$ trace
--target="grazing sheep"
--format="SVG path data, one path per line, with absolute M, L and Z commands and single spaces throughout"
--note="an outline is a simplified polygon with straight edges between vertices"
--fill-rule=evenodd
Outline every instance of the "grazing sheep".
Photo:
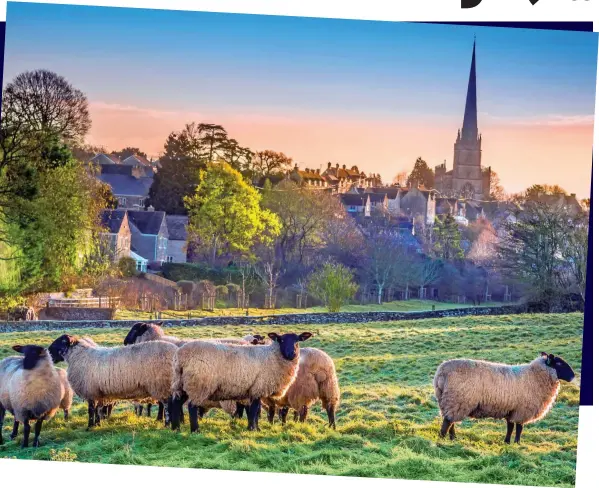
M 329 427 L 336 428 L 335 413 L 340 400 L 340 392 L 334 362 L 326 353 L 318 349 L 309 347 L 300 349 L 300 358 L 297 376 L 283 397 L 278 399 L 266 398 L 262 400 L 268 409 L 268 422 L 273 423 L 276 408 L 279 407 L 281 421 L 285 423 L 289 407 L 293 408 L 299 416 L 299 421 L 303 422 L 307 419 L 308 410 L 317 400 L 321 400 L 323 408 L 327 413 L 329 422 Z
M 544 417 L 551 408 L 558 394 L 561 379 L 570 383 L 575 377 L 574 372 L 567 362 L 560 357 L 544 353 L 529 364 L 509 365 L 476 360 L 460 359 L 446 361 L 438 367 L 433 383 L 443 420 L 443 424 L 440 433 L 443 438 L 449 430 L 450 439 L 455 439 L 455 422 L 459 422 L 467 417 L 505 419 L 507 423 L 507 433 L 504 442 L 509 444 L 515 424 L 516 428 L 515 442 L 519 443 L 524 424 L 532 423 Z
M 52 418 L 60 406 L 64 393 L 64 388 L 58 372 L 54 366 L 47 350 L 39 346 L 33 345 L 16 345 L 12 348 L 24 356 L 11 356 L 0 362 L 0 444 L 3 443 L 2 430 L 5 414 L 7 410 L 13 414 L 15 421 L 11 438 L 17 435 L 19 422 L 24 423 L 24 435 L 22 447 L 28 447 L 30 431 L 30 421 L 35 420 L 33 447 L 39 447 L 39 437 L 43 421 Z
M 100 424 L 100 407 L 113 403 L 118 400 L 136 400 L 150 398 L 160 401 L 166 402 L 170 395 L 170 387 L 172 383 L 172 370 L 164 365 L 171 365 L 178 347 L 167 342 L 157 341 L 134 345 L 130 347 L 101 347 L 68 335 L 63 335 L 54 341 L 49 348 L 52 359 L 57 363 L 64 360 L 68 363 L 68 379 L 76 394 L 88 402 L 88 429 Z
M 306 332 L 299 335 L 292 333 L 280 335 L 271 332 L 269 336 L 274 342 L 269 345 L 256 345 L 251 347 L 201 341 L 190 342 L 178 349 L 173 365 L 172 397 L 169 402 L 169 408 L 172 412 L 172 429 L 179 428 L 179 411 L 182 404 L 189 398 L 190 425 L 192 433 L 198 430 L 197 408 L 207 401 L 240 400 L 249 399 L 248 430 L 257 430 L 262 397 L 281 398 L 295 378 L 298 368 L 300 353 L 299 343 L 310 338 L 313 334 Z
M 143 323 L 140 322 L 133 325 L 129 332 L 124 340 L 124 344 L 127 345 L 151 341 L 162 340 L 173 343 L 179 347 L 190 342 L 198 340 L 221 343 L 244 345 L 257 344 L 266 340 L 270 342 L 270 339 L 266 339 L 262 336 L 247 336 L 241 339 L 235 338 L 213 339 L 214 338 L 200 339 L 181 339 L 175 336 L 167 336 L 161 326 L 162 322 L 157 324 Z M 249 406 L 249 402 L 227 402 L 208 402 L 198 407 L 198 414 L 201 419 L 212 408 L 221 408 L 233 417 L 241 418 L 244 412 Z M 143 407 L 139 402 L 134 405 L 136 415 L 141 416 L 143 412 Z M 163 414 L 163 405 L 159 402 L 159 410 L 157 420 L 162 420 Z M 151 404 L 147 404 L 147 415 L 150 416 L 151 408 Z M 182 410 L 181 418 L 183 421 L 184 415 Z

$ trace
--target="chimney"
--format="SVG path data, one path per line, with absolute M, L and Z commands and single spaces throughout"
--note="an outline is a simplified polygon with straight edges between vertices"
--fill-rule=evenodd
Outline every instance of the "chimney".
M 148 205 L 147 211 L 153 212 L 154 210 L 155 212 L 155 208 L 151 205 L 149 207 Z
M 326 167 L 330 168 L 331 166 L 331 162 L 328 162 L 328 166 Z
M 346 165 L 345 164 L 341 167 L 344 169 L 346 169 Z
M 572 198 L 576 198 L 576 194 L 575 193 L 571 193 L 570 195 Z
M 337 163 L 336 166 L 337 170 L 339 167 L 339 163 Z

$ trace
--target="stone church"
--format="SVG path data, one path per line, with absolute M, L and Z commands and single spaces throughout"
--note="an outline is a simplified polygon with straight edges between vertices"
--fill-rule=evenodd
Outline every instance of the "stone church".
M 470 198 L 480 200 L 489 198 L 491 169 L 481 167 L 481 148 L 482 138 L 478 131 L 477 122 L 476 66 L 476 43 L 474 42 L 463 123 L 462 127 L 458 132 L 454 148 L 453 169 L 448 171 L 445 163 L 435 167 L 434 187 L 443 196 Z

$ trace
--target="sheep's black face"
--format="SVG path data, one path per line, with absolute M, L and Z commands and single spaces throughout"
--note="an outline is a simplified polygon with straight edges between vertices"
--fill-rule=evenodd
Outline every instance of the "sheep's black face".
M 284 358 L 288 360 L 294 360 L 299 354 L 299 342 L 309 339 L 312 335 L 311 333 L 305 332 L 299 335 L 292 333 L 280 335 L 273 333 L 268 334 L 269 338 L 278 343 L 279 343 L 281 353 Z
M 545 358 L 547 366 L 554 368 L 556 371 L 558 379 L 570 382 L 575 378 L 575 374 L 573 370 L 569 364 L 562 358 L 558 356 L 554 356 L 553 354 L 540 353 Z
M 24 356 L 23 369 L 34 369 L 40 359 L 45 356 L 46 350 L 42 347 L 34 345 L 26 345 L 24 346 L 18 345 L 13 346 L 13 350 L 23 354 Z
M 124 345 L 128 345 L 135 344 L 137 338 L 147 331 L 148 325 L 144 323 L 135 323 L 131 329 L 124 340 Z
M 77 340 L 73 336 L 67 335 L 62 335 L 52 343 L 48 349 L 54 363 L 57 363 L 64 360 L 65 356 L 69 349 L 77 343 Z

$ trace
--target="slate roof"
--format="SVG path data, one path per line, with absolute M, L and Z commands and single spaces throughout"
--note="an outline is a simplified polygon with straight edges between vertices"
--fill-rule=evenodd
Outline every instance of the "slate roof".
M 341 200 L 344 205 L 349 206 L 353 205 L 356 206 L 365 206 L 368 198 L 368 196 L 364 196 L 359 194 L 353 193 L 345 193 L 340 195 Z
M 151 163 L 145 157 L 138 155 L 132 155 L 123 160 L 121 164 L 126 165 L 135 165 L 140 164 L 146 166 L 151 166 Z
M 165 218 L 165 211 L 134 211 L 128 210 L 129 221 L 143 234 L 156 235 L 159 233 L 162 223 Z
M 186 227 L 189 220 L 187 216 L 173 215 L 167 215 L 166 217 L 168 232 L 168 236 L 169 240 L 187 241 L 187 231 Z
M 111 209 L 104 209 L 101 214 L 101 225 L 108 230 L 108 232 L 116 234 L 120 229 L 123 221 L 127 213 L 127 210 Z
M 386 194 L 384 193 L 369 193 L 371 203 L 381 203 L 385 201 Z
M 397 197 L 400 190 L 398 187 L 372 187 L 372 192 L 376 194 L 386 194 L 388 199 L 394 199 Z
M 152 178 L 136 178 L 130 175 L 101 173 L 98 178 L 102 181 L 110 185 L 114 195 L 132 196 L 147 197 L 153 180 Z

